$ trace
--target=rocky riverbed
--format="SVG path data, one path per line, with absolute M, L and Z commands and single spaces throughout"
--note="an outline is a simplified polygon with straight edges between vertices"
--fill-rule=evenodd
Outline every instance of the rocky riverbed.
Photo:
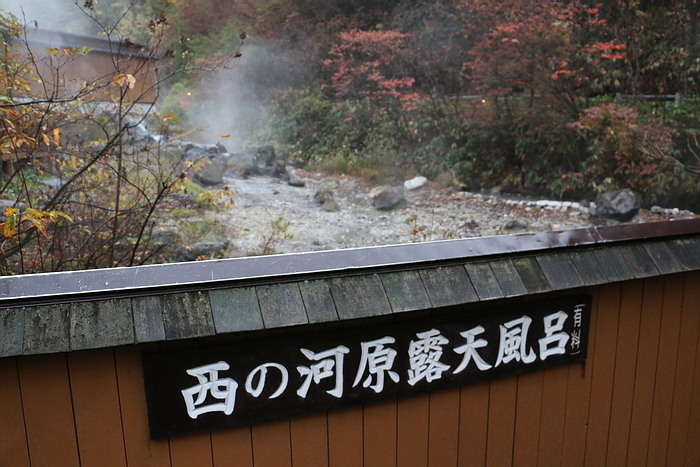
M 498 195 L 471 193 L 442 187 L 430 181 L 421 188 L 405 192 L 406 204 L 402 207 L 390 210 L 377 210 L 367 197 L 373 186 L 364 180 L 348 176 L 330 176 L 317 172 L 309 172 L 298 169 L 289 171 L 294 184 L 304 186 L 293 186 L 279 178 L 264 176 L 252 176 L 248 178 L 229 178 L 225 180 L 236 191 L 235 202 L 231 209 L 213 214 L 230 241 L 227 257 L 275 253 L 287 253 L 407 243 L 413 242 L 579 228 L 598 224 L 597 219 L 590 216 L 589 209 L 581 204 L 539 200 L 514 199 Z M 670 210 L 655 212 L 642 209 L 630 222 L 650 222 L 695 215 Z M 325 210 L 315 195 L 320 191 L 331 192 L 339 210 Z

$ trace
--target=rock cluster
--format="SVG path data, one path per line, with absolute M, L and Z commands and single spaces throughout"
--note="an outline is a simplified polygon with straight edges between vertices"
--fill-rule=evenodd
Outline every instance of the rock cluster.
M 639 211 L 641 207 L 641 198 L 639 194 L 629 189 L 621 189 L 623 190 L 610 191 L 605 193 L 595 201 L 596 206 L 595 214 L 601 221 L 606 222 L 610 221 L 617 222 L 625 222 L 631 220 Z
M 214 145 L 206 145 L 191 143 L 176 142 L 166 144 L 165 153 L 175 160 L 183 159 L 193 163 L 192 179 L 204 186 L 216 186 L 222 184 L 225 176 L 241 178 L 257 175 L 271 176 L 285 180 L 289 180 L 289 175 L 286 168 L 286 159 L 275 151 L 273 146 L 267 145 L 238 153 L 230 153 L 221 142 Z

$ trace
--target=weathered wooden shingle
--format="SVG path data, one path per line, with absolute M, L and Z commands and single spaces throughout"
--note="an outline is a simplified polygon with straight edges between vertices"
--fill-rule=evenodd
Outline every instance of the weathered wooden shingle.
M 210 291 L 209 294 L 214 324 L 217 333 L 225 333 L 263 329 L 264 325 L 256 292 L 254 287 L 239 287 L 230 289 L 214 290 Z
M 665 242 L 654 242 L 645 244 L 644 246 L 659 271 L 661 275 L 671 274 L 681 272 L 684 270 L 683 266 L 677 260 Z
M 70 311 L 70 350 L 78 350 L 116 346 L 134 343 L 134 327 L 130 299 L 116 299 L 90 302 L 79 302 L 71 304 Z
M 206 292 L 193 292 L 191 293 L 181 293 L 165 295 L 161 296 L 161 306 L 165 328 L 166 339 L 178 339 L 200 337 L 214 334 L 215 332 L 208 295 Z
M 256 287 L 259 302 L 264 324 L 266 328 L 274 328 L 294 325 L 307 324 L 308 320 L 299 288 L 296 283 L 285 283 L 281 284 L 264 285 Z
M 394 312 L 400 312 L 427 309 L 431 307 L 431 303 L 418 271 L 402 271 L 382 274 L 381 279 L 391 306 Z
M 631 245 L 622 245 L 618 247 L 621 254 L 625 259 L 627 264 L 634 274 L 635 278 L 639 279 L 658 276 L 659 273 L 652 259 L 642 245 L 638 244 Z
M 136 341 L 140 343 L 151 342 L 155 342 L 165 340 L 165 332 L 161 307 L 161 302 L 158 296 L 145 296 L 143 297 L 136 297 L 132 299 L 132 306 Z
M 487 262 L 466 263 L 465 268 L 469 277 L 480 300 L 486 300 L 500 298 L 505 296 L 498 283 L 490 266 Z
M 498 283 L 501 290 L 506 297 L 525 295 L 528 292 L 519 274 L 512 261 L 508 259 L 503 259 L 499 260 L 495 260 L 490 262 L 491 269 Z
M 585 285 L 571 259 L 567 253 L 552 253 L 537 256 L 537 260 L 552 290 L 562 290 L 572 288 L 580 287 Z
M 593 250 L 581 250 L 568 253 L 575 267 L 586 286 L 591 286 L 603 284 L 607 281 L 607 277 L 601 267 Z
M 463 266 L 446 266 L 442 267 L 420 270 L 420 275 L 433 307 L 442 307 L 474 302 L 480 300 Z
M 5 309 L 0 309 L 0 357 L 18 355 L 22 353 L 24 336 L 24 332 L 25 308 L 7 308 Z
M 698 243 L 697 239 L 683 238 L 682 239 L 678 239 L 668 242 L 668 246 L 676 259 L 686 270 L 696 270 L 700 269 L 700 246 Z
M 634 279 L 635 278 L 634 274 L 619 250 L 618 250 L 616 246 L 611 246 L 606 248 L 594 250 L 594 253 L 606 277 L 608 282 L 615 282 Z
M 371 275 L 343 277 L 330 279 L 329 283 L 331 291 L 340 319 L 348 319 L 368 317 L 393 313 L 381 282 L 377 274 L 371 274 Z
M 548 282 L 542 271 L 535 257 L 522 257 L 520 258 L 514 258 L 512 262 L 516 269 L 527 291 L 532 294 L 546 292 L 551 290 Z
M 24 354 L 36 354 L 62 352 L 70 351 L 69 330 L 70 332 L 69 313 L 70 305 L 66 304 L 52 305 L 25 308 Z
M 318 280 L 310 280 L 299 282 L 299 286 L 308 319 L 310 323 L 318 323 L 338 320 L 338 316 L 328 282 L 320 279 Z

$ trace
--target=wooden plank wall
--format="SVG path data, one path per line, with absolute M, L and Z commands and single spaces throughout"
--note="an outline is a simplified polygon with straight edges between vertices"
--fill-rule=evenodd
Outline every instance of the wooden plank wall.
M 172 466 L 440 466 L 505 465 L 590 466 L 700 465 L 700 296 L 700 272 L 603 286 L 595 289 L 587 364 L 576 364 L 399 400 L 245 427 L 154 442 L 149 440 L 139 352 L 134 347 L 0 360 L 0 465 Z

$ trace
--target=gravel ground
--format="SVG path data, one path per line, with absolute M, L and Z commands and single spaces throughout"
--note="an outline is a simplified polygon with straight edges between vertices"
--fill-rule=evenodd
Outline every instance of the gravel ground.
M 366 195 L 373 186 L 362 180 L 347 176 L 328 176 L 318 173 L 293 170 L 291 175 L 304 181 L 305 187 L 294 187 L 276 178 L 258 176 L 245 179 L 230 179 L 226 180 L 237 192 L 234 206 L 229 210 L 215 215 L 231 242 L 229 256 L 245 256 L 266 253 L 287 253 L 407 243 L 413 242 L 555 230 L 565 230 L 595 225 L 595 218 L 589 217 L 588 208 L 555 202 L 511 199 L 447 189 L 429 181 L 423 188 L 407 193 L 408 207 L 383 212 L 372 207 Z M 325 212 L 313 196 L 320 188 L 330 188 L 341 209 L 337 212 Z M 643 209 L 632 222 L 650 222 L 666 219 Z

